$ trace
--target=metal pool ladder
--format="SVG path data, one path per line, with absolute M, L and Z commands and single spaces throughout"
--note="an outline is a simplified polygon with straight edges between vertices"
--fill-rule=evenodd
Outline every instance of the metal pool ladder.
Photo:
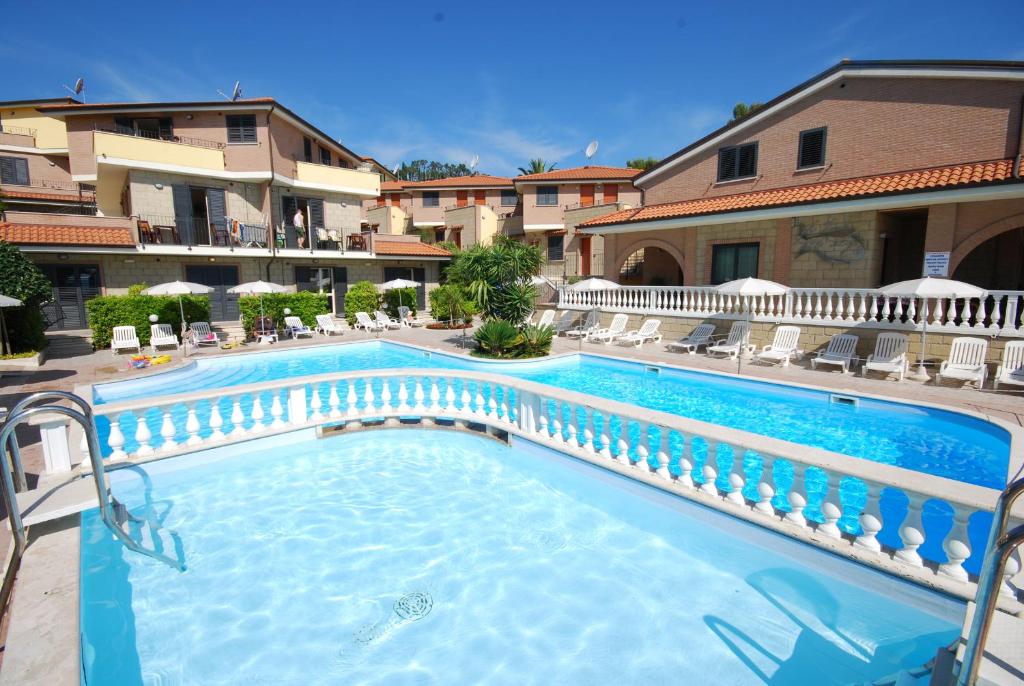
M 15 405 L 0 426 L 0 452 L 10 445 L 12 461 L 11 470 L 5 465 L 0 470 L 2 474 L 2 491 L 15 543 L 14 560 L 10 568 L 16 568 L 27 545 L 26 532 L 16 498 L 16 490 L 25 490 L 26 481 L 17 441 L 14 431 L 18 426 L 34 416 L 46 414 L 61 414 L 77 422 L 84 430 L 102 521 L 126 548 L 158 560 L 182 572 L 186 568 L 180 557 L 175 558 L 156 549 L 147 548 L 135 540 L 124 528 L 124 524 L 134 525 L 141 530 L 147 527 L 151 538 L 156 544 L 159 524 L 150 519 L 138 518 L 128 512 L 126 507 L 114 498 L 107 484 L 106 474 L 92 410 L 87 401 L 75 394 L 62 391 L 45 391 L 31 395 Z M 54 404 L 38 405 L 43 401 L 65 400 L 77 405 L 79 410 Z M 173 541 L 178 541 L 177 535 L 169 529 L 164 529 Z
M 1024 492 L 1024 478 L 1020 478 L 1009 485 L 998 497 L 993 515 L 993 522 L 979 578 L 974 612 L 966 643 L 962 662 L 956 682 L 957 686 L 972 686 L 976 683 L 993 614 L 996 609 L 1005 563 L 1014 550 L 1024 542 L 1024 523 L 1008 531 L 1010 515 L 1014 503 Z

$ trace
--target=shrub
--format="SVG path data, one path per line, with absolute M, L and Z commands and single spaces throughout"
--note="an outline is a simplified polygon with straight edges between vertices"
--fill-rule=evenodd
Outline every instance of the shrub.
M 356 283 L 351 286 L 345 296 L 345 318 L 350 326 L 354 325 L 356 313 L 360 311 L 372 313 L 380 307 L 380 296 L 376 287 L 372 282 L 364 280 Z
M 550 351 L 555 332 L 554 326 L 547 326 L 527 325 L 521 330 L 516 352 L 516 357 L 537 357 L 547 355 Z
M 497 236 L 491 245 L 475 245 L 454 255 L 451 263 L 445 272 L 449 282 L 463 286 L 479 306 L 485 317 L 515 322 L 522 321 L 533 307 L 533 301 L 536 297 L 536 290 L 530 283 L 530 277 L 537 274 L 543 261 L 539 248 L 535 245 L 524 244 L 506 236 Z
M 510 323 L 501 319 L 489 319 L 474 332 L 474 338 L 478 344 L 481 351 L 493 357 L 499 358 L 511 356 L 514 348 L 520 336 L 518 330 Z
M 146 346 L 150 339 L 150 326 L 149 315 L 157 314 L 159 323 L 169 323 L 177 335 L 181 329 L 181 322 L 178 296 L 120 295 L 108 295 L 94 298 L 86 302 L 89 325 L 92 332 L 92 345 L 97 349 L 109 347 L 111 341 L 113 326 L 134 326 L 141 344 Z M 187 321 L 210 321 L 209 297 L 205 296 L 186 295 L 180 297 Z
M 283 327 L 285 308 L 289 308 L 292 316 L 298 316 L 303 323 L 311 328 L 315 326 L 316 315 L 329 313 L 328 295 L 310 292 L 299 292 L 297 293 L 284 293 L 266 294 L 261 297 L 264 316 L 270 317 L 279 327 Z M 245 332 L 250 332 L 254 327 L 256 319 L 261 315 L 260 296 L 244 296 L 239 298 L 242 324 Z
M 387 290 L 383 295 L 384 306 L 388 314 L 393 318 L 398 318 L 398 307 L 401 305 L 408 307 L 414 316 L 417 312 L 417 291 L 413 286 L 408 288 Z
M 429 302 L 431 314 L 435 320 L 456 322 L 460 321 L 471 322 L 473 317 L 478 311 L 475 303 L 471 300 L 463 287 L 453 284 L 449 284 L 432 289 L 429 294 Z
M 5 308 L 3 312 L 8 344 L 13 353 L 37 351 L 45 346 L 45 324 L 40 307 L 52 299 L 52 284 L 36 265 L 26 258 L 18 248 L 0 240 L 0 293 L 21 300 L 24 304 L 20 307 Z M 0 352 L 7 352 L 4 348 Z

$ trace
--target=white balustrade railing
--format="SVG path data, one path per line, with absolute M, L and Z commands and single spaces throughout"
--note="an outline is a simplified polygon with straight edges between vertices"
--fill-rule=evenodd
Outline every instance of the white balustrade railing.
M 310 426 L 378 421 L 393 427 L 409 416 L 430 424 L 441 418 L 489 425 L 828 549 L 968 598 L 974 592 L 963 564 L 973 550 L 967 527 L 969 518 L 991 511 L 998 492 L 981 487 L 527 381 L 474 371 L 407 369 L 336 373 L 99 406 L 95 411 L 109 461 L 147 460 Z M 927 528 L 922 524 L 922 507 L 936 505 L 952 512 L 952 525 Z M 1014 592 L 1009 580 L 1020 568 L 1012 563 L 1007 569 L 1003 592 L 1010 599 Z M 884 531 L 889 545 L 879 539 Z
M 885 297 L 876 289 L 824 288 L 791 288 L 785 296 L 741 297 L 720 295 L 712 286 L 649 287 L 645 286 L 624 286 L 617 289 L 587 291 L 559 290 L 558 308 L 584 310 L 597 308 L 603 311 L 665 316 L 741 318 L 749 315 L 755 320 L 827 326 L 863 326 L 901 330 L 919 330 L 925 320 L 930 330 L 940 332 L 1013 336 L 1024 335 L 1021 321 L 1024 316 L 1024 291 L 992 291 L 985 299 L 918 299 Z

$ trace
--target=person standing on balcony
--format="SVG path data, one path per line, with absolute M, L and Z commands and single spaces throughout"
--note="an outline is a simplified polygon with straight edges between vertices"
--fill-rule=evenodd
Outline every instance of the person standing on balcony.
M 293 225 L 295 229 L 297 244 L 300 249 L 305 248 L 305 234 L 304 217 L 301 208 L 297 208 L 296 212 L 293 218 Z

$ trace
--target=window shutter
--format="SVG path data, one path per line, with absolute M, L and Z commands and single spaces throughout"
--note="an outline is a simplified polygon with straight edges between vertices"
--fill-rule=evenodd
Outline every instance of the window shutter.
M 825 158 L 825 147 L 826 129 L 820 128 L 801 132 L 799 144 L 798 165 L 800 168 L 820 166 L 824 164 Z
M 179 236 L 185 245 L 192 245 L 193 243 L 191 194 L 188 185 L 176 184 L 172 186 L 172 196 L 175 218 L 175 222 Z
M 227 135 L 228 143 L 257 143 L 255 115 L 229 115 L 226 117 Z
M 308 138 L 303 138 L 303 150 L 304 158 L 305 162 L 310 163 L 312 162 L 312 141 Z
M 289 226 L 291 226 L 297 209 L 297 202 L 295 197 L 291 196 L 282 196 L 282 211 L 283 215 L 282 220 L 282 224 Z
M 718 178 L 720 181 L 727 180 L 737 177 L 735 173 L 737 156 L 738 152 L 736 148 L 726 148 L 719 151 L 719 155 Z
M 741 146 L 738 150 L 737 178 L 753 176 L 756 174 L 757 166 L 757 144 L 748 144 Z
M 225 191 L 222 189 L 206 188 L 207 207 L 209 215 L 208 219 L 211 225 L 215 227 L 222 234 L 226 234 L 226 204 Z
M 12 185 L 29 185 L 30 180 L 27 160 L 26 158 L 6 157 L 0 157 L 0 183 Z
M 309 214 L 308 223 L 310 228 L 325 228 L 324 221 L 324 204 L 323 200 L 317 199 L 310 199 L 307 201 Z

